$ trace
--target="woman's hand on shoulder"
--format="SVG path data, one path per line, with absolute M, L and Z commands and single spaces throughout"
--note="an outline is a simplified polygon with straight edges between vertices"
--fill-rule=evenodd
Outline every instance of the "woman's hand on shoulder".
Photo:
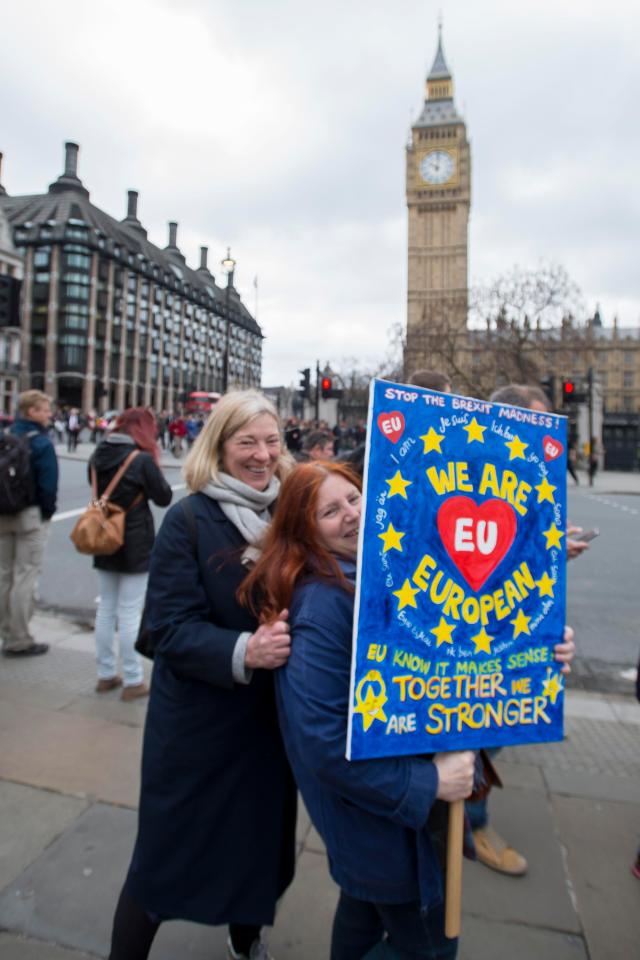
M 268 624 L 262 624 L 250 637 L 247 643 L 245 658 L 246 667 L 252 669 L 275 669 L 285 664 L 290 654 L 291 643 L 288 619 L 288 610 L 281 611 L 276 620 Z
M 455 751 L 435 754 L 433 761 L 438 771 L 438 787 L 436 795 L 438 799 L 451 802 L 465 799 L 471 795 L 473 788 L 475 757 L 474 751 L 469 750 L 465 751 Z

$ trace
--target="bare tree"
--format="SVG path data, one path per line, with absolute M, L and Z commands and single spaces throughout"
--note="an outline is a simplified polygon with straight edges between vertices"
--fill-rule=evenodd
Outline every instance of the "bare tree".
M 452 325 L 451 318 L 459 315 L 445 300 L 431 309 L 420 329 L 408 332 L 407 351 L 414 363 L 442 370 L 452 377 L 456 390 L 478 396 L 488 396 L 496 385 L 509 382 L 537 383 L 546 371 L 546 344 L 558 338 L 570 339 L 572 349 L 580 349 L 582 329 L 573 319 L 584 314 L 580 291 L 563 266 L 543 263 L 533 270 L 516 266 L 487 285 L 475 287 L 470 293 L 469 324 L 467 329 Z

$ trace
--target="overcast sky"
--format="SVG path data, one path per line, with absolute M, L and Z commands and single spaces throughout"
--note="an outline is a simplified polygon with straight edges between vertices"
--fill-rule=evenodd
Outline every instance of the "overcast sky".
M 438 11 L 443 13 L 445 56 L 454 76 L 456 105 L 465 118 L 472 149 L 472 203 L 470 227 L 470 284 L 486 282 L 517 264 L 533 268 L 543 260 L 562 263 L 580 287 L 589 310 L 599 301 L 607 325 L 617 313 L 621 326 L 640 325 L 640 124 L 640 7 L 626 0 L 484 0 L 394 0 L 144 0 L 25 0 L 4 6 L 0 72 L 0 151 L 4 153 L 3 184 L 11 195 L 42 192 L 62 172 L 64 140 L 80 143 L 79 173 L 95 204 L 119 219 L 126 215 L 126 189 L 140 190 L 138 214 L 156 245 L 167 245 L 167 220 L 179 221 L 178 242 L 190 265 L 198 266 L 200 244 L 208 245 L 214 274 L 229 244 L 237 261 L 237 285 L 250 311 L 255 309 L 253 278 L 259 282 L 258 318 L 265 334 L 263 384 L 297 382 L 297 368 L 354 357 L 364 366 L 383 357 L 390 325 L 406 319 L 406 223 L 404 149 L 410 124 L 420 113 L 426 75 L 436 53 Z

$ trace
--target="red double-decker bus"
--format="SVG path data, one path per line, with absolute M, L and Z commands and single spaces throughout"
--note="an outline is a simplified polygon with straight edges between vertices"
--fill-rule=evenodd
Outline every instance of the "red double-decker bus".
M 210 413 L 213 407 L 221 397 L 221 394 L 216 392 L 194 391 L 189 393 L 185 408 L 186 413 L 206 414 Z

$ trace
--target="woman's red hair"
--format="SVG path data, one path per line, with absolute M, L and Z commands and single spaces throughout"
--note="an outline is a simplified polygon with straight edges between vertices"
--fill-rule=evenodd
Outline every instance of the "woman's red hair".
M 146 408 L 140 407 L 126 409 L 118 416 L 114 426 L 114 431 L 124 433 L 130 436 L 141 450 L 150 453 L 157 465 L 159 461 L 159 452 L 157 442 L 157 428 L 155 416 Z
M 340 476 L 361 491 L 361 480 L 345 464 L 327 461 L 315 461 L 298 465 L 286 478 L 279 493 L 276 510 L 262 544 L 262 553 L 256 565 L 238 589 L 237 598 L 264 622 L 275 619 L 281 610 L 289 607 L 295 586 L 307 576 L 335 581 L 347 589 L 351 588 L 336 559 L 321 542 L 318 531 L 316 517 L 319 490 L 328 476 Z

